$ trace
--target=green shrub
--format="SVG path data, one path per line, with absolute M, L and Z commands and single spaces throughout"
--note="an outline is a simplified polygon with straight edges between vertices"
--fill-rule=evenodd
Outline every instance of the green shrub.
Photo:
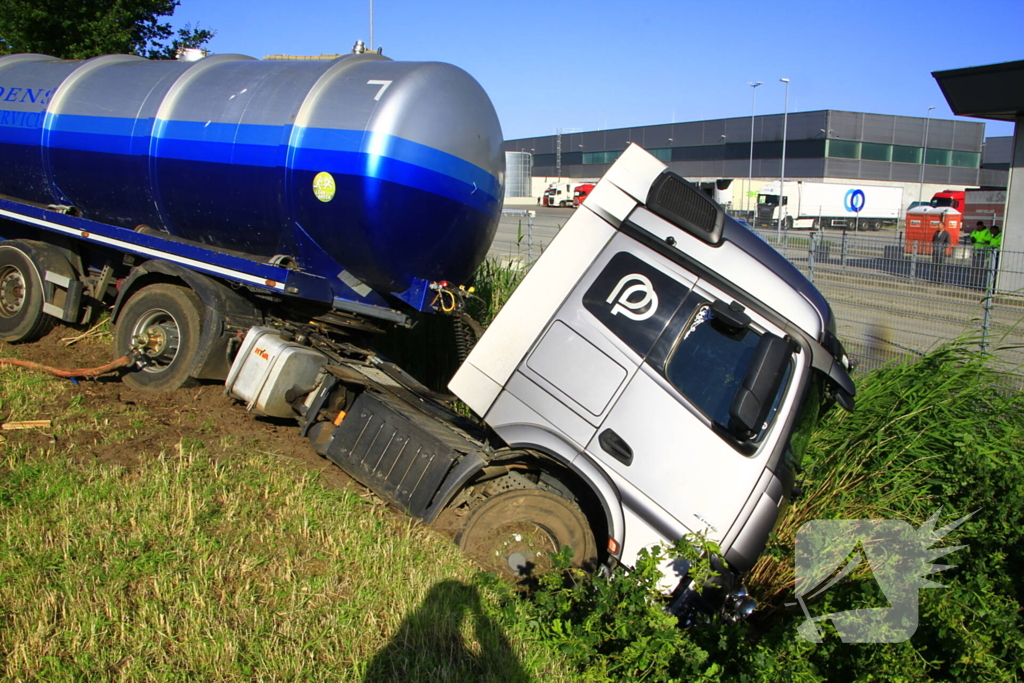
M 943 347 L 914 362 L 886 367 L 861 379 L 856 412 L 831 411 L 813 439 L 802 480 L 807 496 L 789 506 L 749 582 L 763 606 L 750 622 L 739 625 L 717 620 L 687 631 L 674 630 L 655 595 L 658 552 L 643 555 L 632 573 L 586 580 L 577 576 L 570 586 L 547 583 L 533 601 L 544 636 L 555 641 L 577 667 L 583 680 L 713 680 L 768 683 L 783 681 L 955 681 L 959 683 L 1018 680 L 1024 671 L 1024 644 L 1020 616 L 1024 579 L 1024 471 L 1020 455 L 1024 446 L 1024 398 L 989 366 L 989 358 L 962 345 Z M 805 617 L 791 602 L 795 534 L 802 524 L 813 519 L 902 519 L 918 527 L 941 507 L 940 526 L 976 510 L 976 514 L 940 544 L 943 548 L 966 543 L 945 562 L 956 567 L 930 577 L 946 587 L 921 589 L 918 630 L 908 641 L 896 644 L 844 644 L 828 626 L 822 643 L 810 643 L 796 632 Z M 888 605 L 869 571 L 858 571 L 843 579 L 812 604 L 814 614 Z

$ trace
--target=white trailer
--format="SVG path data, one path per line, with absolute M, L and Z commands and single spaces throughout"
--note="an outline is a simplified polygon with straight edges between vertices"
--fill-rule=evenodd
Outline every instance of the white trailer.
M 756 224 L 762 227 L 772 227 L 780 224 L 780 204 L 781 208 L 781 227 L 786 228 L 819 228 L 828 227 L 877 230 L 886 226 L 893 226 L 897 223 L 903 204 L 903 188 L 897 187 L 810 182 L 804 181 L 786 181 L 784 187 L 784 194 L 780 202 L 780 183 L 776 181 L 762 186 L 758 196 Z

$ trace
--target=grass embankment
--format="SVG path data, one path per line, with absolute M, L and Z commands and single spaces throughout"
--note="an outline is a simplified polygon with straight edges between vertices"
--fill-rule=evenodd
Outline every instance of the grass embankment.
M 752 581 L 764 609 L 749 624 L 710 623 L 699 629 L 679 630 L 652 596 L 654 562 L 643 562 L 633 575 L 563 584 L 551 579 L 528 602 L 472 570 L 450 542 L 351 492 L 329 490 L 250 440 L 236 442 L 215 432 L 156 452 L 142 452 L 131 466 L 73 458 L 76 429 L 93 429 L 108 418 L 91 410 L 65 383 L 0 368 L 0 415 L 6 420 L 33 419 L 41 402 L 67 408 L 56 424 L 56 442 L 12 436 L 0 467 L 0 655 L 8 679 L 77 680 L 337 680 L 370 681 L 580 680 L 593 681 L 947 681 L 985 683 L 1024 678 L 1024 630 L 1020 619 L 1024 582 L 1024 396 L 1007 389 L 982 355 L 955 346 L 860 378 L 857 412 L 831 411 L 813 436 L 802 478 L 806 496 L 789 507 Z M 812 644 L 796 633 L 804 615 L 791 603 L 795 533 L 808 519 L 903 519 L 918 527 L 941 505 L 941 525 L 975 510 L 979 512 L 940 545 L 967 544 L 947 561 L 958 566 L 935 578 L 947 587 L 921 589 L 917 632 L 903 644 L 843 644 L 826 626 L 824 643 Z M 869 572 L 854 572 L 810 606 L 814 614 L 886 604 Z M 121 443 L 145 432 L 147 414 L 139 411 L 113 439 Z
M 322 487 L 310 473 L 262 449 L 259 444 L 210 435 L 207 440 L 188 438 L 161 452 L 139 452 L 136 464 L 127 465 L 75 457 L 77 431 L 109 427 L 111 416 L 85 401 L 68 382 L 0 367 L 0 417 L 7 421 L 54 417 L 54 407 L 63 407 L 46 437 L 36 432 L 5 432 L 0 473 L 0 671 L 6 680 L 242 681 L 265 680 L 416 681 L 567 680 L 557 654 L 537 642 L 523 622 L 503 617 L 495 605 L 506 588 L 481 579 L 450 541 L 353 492 Z M 135 427 L 144 431 L 148 415 L 136 406 L 126 429 L 106 435 L 112 441 L 131 440 Z

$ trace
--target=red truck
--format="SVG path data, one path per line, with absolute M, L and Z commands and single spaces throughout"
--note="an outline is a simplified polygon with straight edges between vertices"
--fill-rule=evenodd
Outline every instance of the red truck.
M 592 183 L 587 183 L 576 186 L 573 196 L 573 207 L 579 207 L 594 188 L 596 186 Z
M 950 207 L 960 212 L 962 216 L 962 225 L 967 229 L 972 229 L 978 220 L 983 221 L 989 228 L 993 223 L 1001 225 L 1004 221 L 1006 197 L 1006 189 L 971 189 L 960 191 L 948 189 L 934 194 L 930 203 L 930 207 Z

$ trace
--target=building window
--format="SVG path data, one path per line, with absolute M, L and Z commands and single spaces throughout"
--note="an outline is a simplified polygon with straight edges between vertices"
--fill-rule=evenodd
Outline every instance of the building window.
M 926 159 L 925 163 L 929 165 L 950 166 L 951 150 L 947 150 L 930 148 L 926 152 Z
M 892 145 L 863 142 L 861 144 L 861 160 L 891 161 L 892 149 Z
M 664 162 L 670 162 L 672 159 L 672 152 L 671 148 L 657 148 L 646 150 L 658 159 Z
M 952 165 L 957 167 L 974 168 L 979 168 L 980 162 L 980 153 L 957 151 L 952 151 Z
M 827 146 L 826 153 L 828 157 L 838 158 L 855 159 L 859 158 L 859 151 L 860 143 L 854 141 L 830 139 Z
M 600 152 L 584 152 L 582 155 L 582 162 L 584 165 L 591 164 L 609 164 L 614 162 L 622 152 L 620 151 L 604 151 Z
M 892 162 L 916 164 L 921 164 L 921 148 L 917 147 L 894 145 L 892 148 Z

